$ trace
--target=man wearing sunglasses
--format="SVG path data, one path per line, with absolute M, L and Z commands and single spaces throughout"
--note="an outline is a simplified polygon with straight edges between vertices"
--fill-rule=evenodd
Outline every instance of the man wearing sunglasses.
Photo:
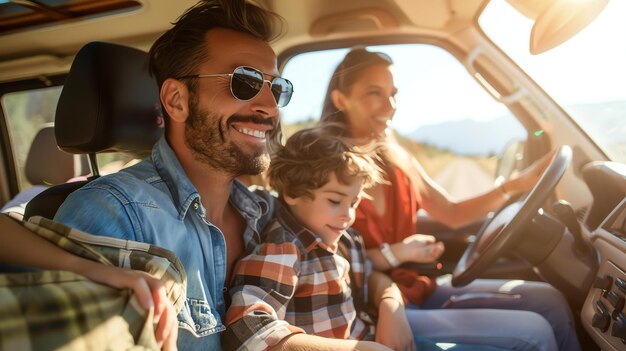
M 259 234 L 271 214 L 272 201 L 267 193 L 252 193 L 235 178 L 244 175 L 256 175 L 266 169 L 269 163 L 268 148 L 280 138 L 278 108 L 287 105 L 293 92 L 292 83 L 277 75 L 276 56 L 268 43 L 274 36 L 274 22 L 278 20 L 276 16 L 242 0 L 205 0 L 188 10 L 151 48 L 149 66 L 159 85 L 165 123 L 165 136 L 154 145 L 151 156 L 138 164 L 114 174 L 98 178 L 71 194 L 55 215 L 55 220 L 86 232 L 153 244 L 173 251 L 181 261 L 186 271 L 187 285 L 185 304 L 178 316 L 179 335 L 177 344 L 180 349 L 221 350 L 220 333 L 226 329 L 223 322 L 227 306 L 227 286 L 235 261 L 259 242 Z M 390 350 L 379 343 L 331 339 L 302 334 L 288 336 L 278 347 L 285 349 L 310 350 Z
M 180 259 L 187 273 L 187 294 L 184 308 L 178 315 L 179 335 L 177 345 L 182 349 L 221 350 L 220 333 L 226 329 L 223 322 L 227 306 L 227 285 L 236 260 L 259 243 L 259 233 L 271 215 L 272 198 L 266 193 L 252 193 L 235 177 L 259 174 L 269 166 L 269 149 L 280 137 L 278 110 L 290 101 L 293 90 L 291 82 L 278 75 L 276 56 L 268 43 L 275 36 L 274 25 L 280 18 L 242 0 L 205 0 L 190 9 L 154 43 L 149 53 L 149 67 L 160 88 L 160 97 L 165 123 L 165 136 L 154 145 L 151 156 L 136 165 L 93 181 L 71 194 L 55 215 L 55 220 L 86 232 L 153 244 L 173 251 Z M 336 340 L 304 335 L 296 335 L 287 339 L 284 346 L 288 349 L 294 346 L 302 350 L 329 347 L 336 349 L 389 350 L 383 346 L 372 342 Z
M 187 273 L 187 294 L 184 308 L 178 315 L 179 336 L 177 346 L 182 349 L 220 350 L 220 332 L 225 329 L 223 321 L 227 306 L 225 299 L 226 285 L 236 259 L 242 255 L 246 246 L 258 241 L 258 233 L 268 219 L 271 202 L 251 192 L 235 178 L 242 175 L 256 175 L 266 169 L 269 163 L 268 147 L 280 137 L 278 108 L 288 104 L 293 91 L 292 83 L 278 75 L 276 56 L 267 42 L 276 37 L 275 22 L 280 20 L 276 15 L 241 0 L 206 0 L 189 9 L 153 45 L 149 54 L 149 67 L 159 86 L 165 124 L 165 135 L 154 146 L 150 157 L 136 165 L 114 174 L 96 179 L 69 196 L 57 213 L 55 220 L 86 232 L 153 244 L 173 251 L 180 259 Z

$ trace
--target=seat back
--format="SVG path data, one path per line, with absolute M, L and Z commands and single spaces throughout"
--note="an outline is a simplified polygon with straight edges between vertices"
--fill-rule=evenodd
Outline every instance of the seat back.
M 154 79 L 147 72 L 147 54 L 140 50 L 111 43 L 93 42 L 84 46 L 76 55 L 60 96 L 55 117 L 55 130 L 56 142 L 61 150 L 74 154 L 88 154 L 92 174 L 97 177 L 99 173 L 95 154 L 105 152 L 124 152 L 140 158 L 148 155 L 153 145 L 163 133 L 163 118 L 160 107 L 158 88 Z M 31 200 L 27 206 L 24 216 L 25 220 L 35 215 L 52 218 L 61 204 L 70 193 L 83 186 L 87 182 L 74 182 L 52 187 L 41 193 Z
M 32 142 L 26 160 L 24 170 L 25 177 L 32 186 L 23 190 L 10 200 L 2 207 L 1 211 L 6 213 L 10 212 L 19 215 L 24 215 L 25 206 L 30 200 L 50 186 L 64 183 L 75 177 L 87 174 L 89 171 L 89 167 L 86 156 L 82 155 L 73 155 L 62 151 L 58 148 L 54 132 L 54 127 L 53 123 L 45 123 L 37 133 Z
M 25 176 L 31 185 L 39 185 L 50 186 L 64 183 L 77 176 L 86 175 L 89 171 L 89 166 L 85 156 L 78 156 L 62 151 L 58 148 L 55 136 L 55 129 L 53 123 L 45 123 L 34 138 L 28 153 L 25 164 Z

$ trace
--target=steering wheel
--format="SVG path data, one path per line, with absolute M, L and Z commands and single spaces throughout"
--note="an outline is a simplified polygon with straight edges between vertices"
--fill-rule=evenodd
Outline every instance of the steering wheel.
M 548 198 L 564 173 L 572 158 L 572 151 L 569 146 L 565 145 L 559 148 L 537 183 L 526 197 L 499 210 L 487 224 L 483 226 L 477 235 L 475 241 L 468 246 L 453 272 L 451 282 L 453 286 L 465 286 L 474 280 L 504 252 L 518 242 L 522 235 L 524 226 L 533 218 L 542 205 Z

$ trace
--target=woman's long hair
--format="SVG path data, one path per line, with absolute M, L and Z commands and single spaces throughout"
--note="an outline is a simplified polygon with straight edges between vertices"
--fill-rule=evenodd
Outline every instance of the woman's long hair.
M 366 69 L 376 65 L 392 66 L 393 62 L 389 56 L 383 53 L 369 51 L 364 48 L 354 48 L 347 54 L 334 71 L 328 86 L 320 120 L 321 124 L 331 123 L 339 128 L 331 128 L 338 134 L 345 137 L 352 137 L 349 124 L 344 113 L 334 105 L 332 98 L 332 91 L 337 90 L 344 94 L 349 94 L 352 87 Z M 377 150 L 377 158 L 383 161 L 381 168 L 386 169 L 385 165 L 399 167 L 412 182 L 419 200 L 419 189 L 422 183 L 422 179 L 416 176 L 415 168 L 411 168 L 412 163 L 411 156 L 405 149 L 400 146 L 390 131 L 380 136 L 375 136 L 374 141 L 380 146 Z
M 320 123 L 336 122 L 348 124 L 342 111 L 336 108 L 332 100 L 332 91 L 337 90 L 347 95 L 355 82 L 359 79 L 362 72 L 368 68 L 377 65 L 392 66 L 393 62 L 390 57 L 385 54 L 381 53 L 367 51 L 365 48 L 354 48 L 348 53 L 336 68 L 329 83 L 324 101 Z

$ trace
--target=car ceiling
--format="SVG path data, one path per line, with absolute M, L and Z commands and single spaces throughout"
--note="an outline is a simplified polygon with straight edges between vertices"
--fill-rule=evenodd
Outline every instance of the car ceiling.
M 463 28 L 475 18 L 484 5 L 485 0 L 311 0 L 259 0 L 259 4 L 278 13 L 285 18 L 288 24 L 284 35 L 272 45 L 278 54 L 292 47 L 319 42 L 325 42 L 349 39 L 355 41 L 359 38 L 414 34 L 440 37 L 452 35 Z M 86 43 L 92 41 L 108 41 L 132 46 L 147 50 L 153 41 L 163 32 L 189 7 L 195 4 L 197 0 L 162 1 L 152 0 L 141 0 L 142 6 L 139 10 L 111 15 L 63 22 L 0 34 L 0 82 L 46 74 L 66 72 L 75 52 Z

